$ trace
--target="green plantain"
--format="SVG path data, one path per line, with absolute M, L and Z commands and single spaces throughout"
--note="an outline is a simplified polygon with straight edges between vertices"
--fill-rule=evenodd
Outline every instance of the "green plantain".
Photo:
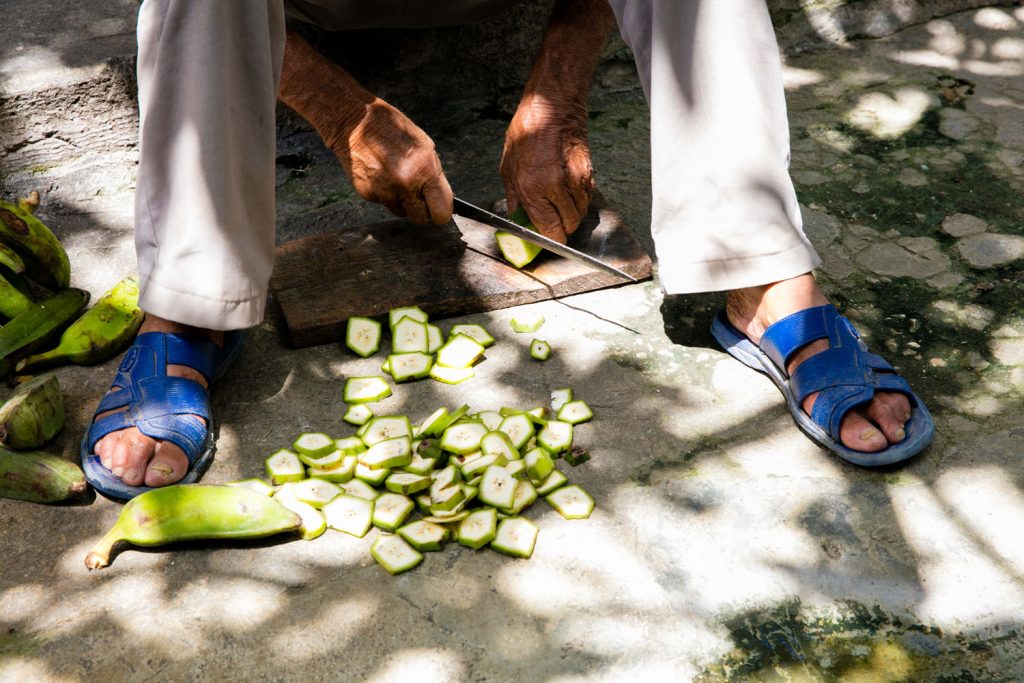
M 23 259 L 12 249 L 5 244 L 0 243 L 0 265 L 11 271 L 12 273 L 19 274 L 25 272 L 25 265 Z
M 8 498 L 43 503 L 58 502 L 83 493 L 86 489 L 86 482 L 83 472 L 76 464 L 54 455 L 40 452 L 16 452 L 0 447 L 0 498 Z
M 156 546 L 182 541 L 202 539 L 238 539 L 259 538 L 300 529 L 302 521 L 299 516 L 268 496 L 239 486 L 195 485 L 177 485 L 149 490 L 130 500 L 123 508 L 116 523 L 86 557 L 85 563 L 90 570 L 108 566 L 112 549 L 118 542 L 127 541 L 138 546 Z
M 26 311 L 32 304 L 32 299 L 23 292 L 9 280 L 0 273 L 0 315 L 10 319 L 15 317 Z
M 0 442 L 10 448 L 19 449 L 30 449 L 42 446 L 56 435 L 64 425 L 65 416 L 60 385 L 55 374 L 49 373 L 35 378 L 18 386 L 11 396 L 0 408 Z
M 50 230 L 27 210 L 32 205 L 25 202 L 16 205 L 8 202 L 0 201 L 0 239 L 21 256 L 24 261 L 27 275 L 36 282 L 55 289 L 63 289 L 70 285 L 70 264 L 65 250 Z
M 18 373 L 33 371 L 66 363 L 89 365 L 101 363 L 117 355 L 132 341 L 145 315 L 138 307 L 139 284 L 136 277 L 130 276 L 121 281 L 99 299 L 94 306 L 64 331 L 58 346 L 46 352 L 30 356 L 18 362 L 17 369 Z
M 0 377 L 4 377 L 13 371 L 18 360 L 49 344 L 76 318 L 87 303 L 90 296 L 88 292 L 80 289 L 67 289 L 59 293 L 33 305 L 27 310 L 14 318 L 0 329 Z

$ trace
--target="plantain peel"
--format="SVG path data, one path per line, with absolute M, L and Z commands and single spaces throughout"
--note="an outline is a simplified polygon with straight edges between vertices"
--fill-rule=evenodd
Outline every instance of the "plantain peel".
M 125 504 L 115 525 L 86 556 L 85 563 L 88 569 L 99 569 L 110 565 L 112 549 L 122 541 L 139 546 L 158 546 L 183 541 L 207 539 L 252 539 L 298 530 L 303 522 L 299 516 L 268 496 L 244 488 L 228 486 L 191 484 L 163 487 L 146 491 Z

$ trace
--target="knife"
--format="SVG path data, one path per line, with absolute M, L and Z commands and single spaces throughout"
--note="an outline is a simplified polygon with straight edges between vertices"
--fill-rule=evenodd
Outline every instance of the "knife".
M 632 282 L 639 282 L 633 276 L 600 260 L 517 224 L 493 213 L 455 197 L 454 202 L 454 213 L 501 231 L 511 233 L 524 240 L 557 254 L 583 263 L 593 268 L 628 280 Z

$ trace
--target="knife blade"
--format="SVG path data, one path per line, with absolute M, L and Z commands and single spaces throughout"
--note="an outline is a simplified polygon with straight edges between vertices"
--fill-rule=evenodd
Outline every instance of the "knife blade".
M 559 255 L 578 261 L 600 271 L 620 277 L 633 282 L 639 282 L 633 276 L 598 259 L 517 224 L 498 215 L 456 197 L 454 197 L 454 213 L 458 215 L 478 222 L 500 231 L 511 233 L 524 240 Z

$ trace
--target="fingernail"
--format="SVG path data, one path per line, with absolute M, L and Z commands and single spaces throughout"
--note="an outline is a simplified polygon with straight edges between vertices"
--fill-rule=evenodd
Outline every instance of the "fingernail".
M 894 432 L 893 436 L 896 441 L 901 441 L 905 438 L 906 434 L 904 429 L 900 428 Z
M 136 479 L 138 475 L 137 470 L 133 469 L 125 470 L 122 479 L 128 479 L 132 480 Z
M 859 437 L 861 441 L 870 441 L 875 439 L 881 433 L 875 428 L 871 427 L 866 429 L 862 431 Z

